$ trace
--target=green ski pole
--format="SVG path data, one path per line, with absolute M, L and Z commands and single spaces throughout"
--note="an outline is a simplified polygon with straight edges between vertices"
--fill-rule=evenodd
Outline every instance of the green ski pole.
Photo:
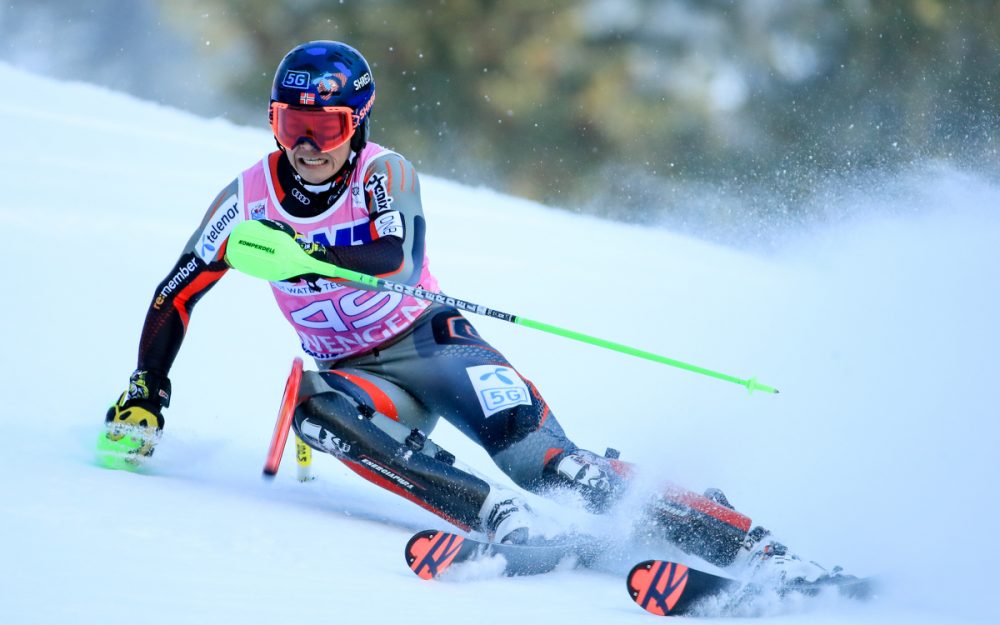
M 231 266 L 249 275 L 269 281 L 281 281 L 309 274 L 345 280 L 377 290 L 396 292 L 419 299 L 448 305 L 461 310 L 494 318 L 570 339 L 744 386 L 749 392 L 758 391 L 778 393 L 777 389 L 759 382 L 753 377 L 744 379 L 618 343 L 489 308 L 480 304 L 346 269 L 311 257 L 286 233 L 269 227 L 257 221 L 244 221 L 234 227 L 227 244 L 226 259 Z

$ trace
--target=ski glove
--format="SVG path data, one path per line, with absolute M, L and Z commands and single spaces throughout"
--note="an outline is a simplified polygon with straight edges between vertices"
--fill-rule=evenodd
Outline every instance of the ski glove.
M 104 440 L 99 441 L 99 451 L 138 458 L 151 456 L 156 443 L 160 437 L 165 423 L 162 414 L 162 409 L 169 406 L 171 389 L 170 380 L 165 376 L 151 371 L 137 370 L 130 376 L 128 388 L 108 410 L 106 414 Z
M 319 243 L 305 240 L 304 235 L 296 232 L 289 224 L 277 220 L 261 219 L 260 223 L 272 229 L 281 231 L 293 238 L 302 248 L 305 253 L 314 258 L 323 261 L 327 261 L 327 247 Z
M 275 220 L 265 219 L 261 219 L 260 223 L 272 229 L 282 231 L 296 241 L 307 255 L 320 261 L 329 262 L 329 248 L 319 243 L 307 241 L 302 233 L 298 233 L 287 223 Z M 324 276 L 316 274 L 306 274 L 286 280 L 293 283 L 305 280 L 309 285 L 312 290 L 320 290 L 315 285 L 316 281 Z

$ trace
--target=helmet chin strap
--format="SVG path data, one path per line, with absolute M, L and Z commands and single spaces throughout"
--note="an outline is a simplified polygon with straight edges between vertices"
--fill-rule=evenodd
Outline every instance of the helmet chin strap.
M 352 170 L 359 152 L 353 149 L 352 143 L 352 149 L 343 165 L 330 177 L 325 181 L 318 183 L 311 183 L 305 180 L 295 168 L 287 149 L 274 138 L 278 148 L 285 156 L 290 165 L 294 176 L 297 181 L 304 188 L 313 193 L 321 193 L 327 191 L 341 178 Z
M 329 178 L 326 181 L 318 183 L 311 183 L 303 179 L 299 173 L 295 170 L 295 176 L 299 183 L 306 189 L 312 193 L 317 194 L 328 191 L 337 183 L 344 179 L 350 172 L 353 168 L 357 155 L 357 153 L 352 150 L 349 154 L 347 159 L 340 169 L 339 169 Z
M 351 139 L 351 147 L 354 152 L 359 153 L 363 150 L 367 142 L 369 135 L 369 126 L 368 121 L 370 117 L 366 116 L 354 133 Z
M 286 192 L 282 205 L 287 212 L 298 217 L 313 217 L 320 214 L 336 203 L 347 191 L 357 163 L 357 153 L 351 152 L 342 167 L 331 177 L 319 183 L 311 183 L 305 180 L 296 169 L 289 156 L 288 150 L 282 149 L 282 154 L 277 167 L 277 181 Z

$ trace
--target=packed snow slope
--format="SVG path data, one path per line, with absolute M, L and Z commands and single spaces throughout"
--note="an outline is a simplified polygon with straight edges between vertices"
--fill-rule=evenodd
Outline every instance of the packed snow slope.
M 719 485 L 734 503 L 808 558 L 885 578 L 887 591 L 874 605 L 825 602 L 790 614 L 777 609 L 763 620 L 776 623 L 986 623 L 1000 617 L 993 595 L 998 505 L 997 363 L 1000 310 L 1000 188 L 992 181 L 943 166 L 928 166 L 913 174 L 839 190 L 827 200 L 860 216 L 794 235 L 776 252 L 754 255 L 662 231 L 582 217 L 427 176 L 422 179 L 431 264 L 446 291 L 466 299 L 778 386 L 782 394 L 773 396 L 488 319 L 475 319 L 480 331 L 537 384 L 577 444 L 602 452 L 609 445 L 661 476 L 695 489 Z M 563 571 L 537 578 L 421 582 L 404 567 L 401 549 L 412 530 L 446 525 L 434 516 L 359 479 L 328 455 L 315 458 L 313 483 L 297 483 L 290 457 L 272 484 L 259 478 L 283 381 L 298 344 L 262 283 L 232 271 L 198 306 L 172 376 L 174 392 L 164 438 L 147 475 L 102 470 L 93 463 L 93 446 L 106 409 L 128 380 L 147 303 L 212 198 L 234 175 L 274 146 L 266 130 L 203 119 L 89 86 L 46 80 L 0 65 L 5 148 L 0 154 L 3 304 L 0 508 L 0 623 L 497 623 L 649 623 L 654 619 L 629 602 L 621 579 L 601 572 Z M 443 424 L 434 437 L 468 463 L 503 481 L 488 456 Z

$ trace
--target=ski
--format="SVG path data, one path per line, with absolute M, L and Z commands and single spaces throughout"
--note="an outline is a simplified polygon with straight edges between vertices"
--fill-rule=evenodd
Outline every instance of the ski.
M 570 538 L 563 540 L 530 542 L 526 544 L 504 544 L 490 543 L 453 533 L 434 530 L 424 530 L 413 535 L 407 543 L 405 550 L 406 563 L 414 573 L 425 580 L 435 579 L 451 567 L 464 562 L 478 561 L 499 556 L 503 558 L 504 567 L 502 572 L 504 576 L 538 575 L 552 571 L 568 557 L 577 556 L 584 565 L 589 556 L 599 551 L 593 540 L 574 540 Z
M 663 616 L 689 615 L 698 604 L 709 598 L 725 597 L 724 606 L 712 609 L 726 612 L 737 606 L 752 603 L 754 598 L 767 593 L 767 585 L 761 586 L 752 581 L 746 583 L 692 568 L 682 564 L 661 560 L 647 560 L 635 565 L 628 575 L 626 584 L 629 595 L 635 603 L 650 613 Z M 812 582 L 796 581 L 782 583 L 771 589 L 778 597 L 786 597 L 795 594 L 811 597 L 827 591 L 835 591 L 842 597 L 863 601 L 873 598 L 878 590 L 875 579 L 835 573 Z
M 808 596 L 814 596 L 827 590 L 834 590 L 842 597 L 860 601 L 866 601 L 876 597 L 878 590 L 878 579 L 869 577 L 857 577 L 836 572 L 829 576 L 825 576 L 814 582 L 794 581 L 783 584 L 778 591 L 783 595 L 796 593 Z
M 575 557 L 577 566 L 593 566 L 595 559 L 606 550 L 607 545 L 592 537 L 570 536 L 555 540 L 540 540 L 523 544 L 496 544 L 450 532 L 435 530 L 426 530 L 414 534 L 406 544 L 405 557 L 408 567 L 420 578 L 426 580 L 436 579 L 457 565 L 495 558 L 501 559 L 503 576 L 541 575 L 553 571 L 569 557 Z M 716 616 L 742 606 L 745 610 L 759 595 L 766 594 L 766 588 L 751 582 L 743 582 L 667 560 L 645 560 L 632 567 L 626 578 L 626 587 L 631 599 L 646 611 L 659 616 L 695 615 L 697 607 L 713 599 L 722 600 L 716 605 L 706 608 Z M 874 580 L 835 573 L 814 582 L 790 582 L 771 589 L 780 597 L 796 594 L 811 596 L 830 590 L 836 590 L 841 596 L 857 600 L 867 600 L 874 596 L 876 588 Z
M 731 593 L 740 588 L 741 584 L 735 580 L 711 574 L 677 563 L 659 560 L 648 560 L 636 564 L 627 575 L 626 584 L 630 596 L 635 603 L 650 613 L 662 616 L 684 615 L 702 599 L 726 593 Z

